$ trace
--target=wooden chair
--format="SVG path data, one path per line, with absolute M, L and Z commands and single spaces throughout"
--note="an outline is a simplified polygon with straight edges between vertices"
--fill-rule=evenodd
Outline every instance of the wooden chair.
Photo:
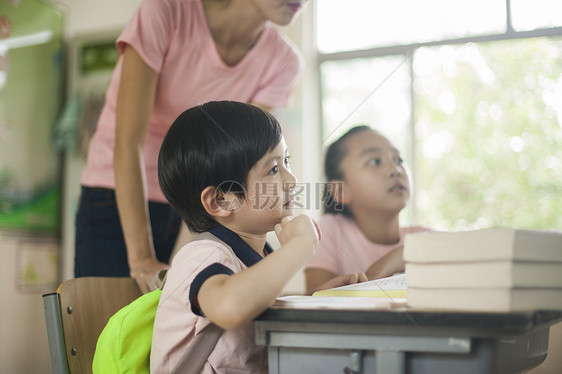
M 142 295 L 134 279 L 130 278 L 95 277 L 88 277 L 68 280 L 60 285 L 55 293 L 43 294 L 43 300 L 52 370 L 53 374 L 64 373 L 92 373 L 92 363 L 98 337 L 112 315 L 120 309 Z

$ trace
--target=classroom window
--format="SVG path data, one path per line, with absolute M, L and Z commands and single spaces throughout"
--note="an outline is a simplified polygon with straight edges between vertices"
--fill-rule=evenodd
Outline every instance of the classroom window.
M 558 27 L 562 25 L 561 17 L 562 7 L 559 0 L 511 0 L 511 9 L 513 28 L 518 31 L 524 31 L 535 30 L 545 28 Z
M 405 56 L 401 55 L 376 58 L 369 58 L 338 61 L 327 61 L 321 65 L 323 101 L 323 143 L 329 143 L 338 138 L 352 125 L 378 123 L 381 131 L 397 140 L 402 149 L 407 149 L 407 139 L 403 130 L 407 127 L 410 116 L 410 77 L 408 63 L 404 63 Z
M 348 8 L 342 11 L 334 0 L 322 0 L 316 4 L 318 49 L 321 92 L 322 145 L 329 144 L 355 124 L 367 123 L 385 133 L 402 150 L 412 170 L 414 191 L 409 209 L 405 211 L 403 222 L 412 221 L 439 229 L 451 230 L 505 226 L 528 228 L 562 228 L 562 86 L 562 18 L 562 2 L 546 0 L 478 1 L 465 3 L 433 0 L 419 7 L 418 2 L 398 1 L 392 4 L 363 0 L 351 1 Z M 338 28 L 327 26 L 339 22 Z
M 475 0 L 464 2 L 445 0 L 397 0 L 384 2 L 371 0 L 351 0 L 344 2 L 333 0 L 322 0 L 317 2 L 318 49 L 323 53 L 387 46 L 456 38 L 501 32 L 505 30 L 505 0 Z

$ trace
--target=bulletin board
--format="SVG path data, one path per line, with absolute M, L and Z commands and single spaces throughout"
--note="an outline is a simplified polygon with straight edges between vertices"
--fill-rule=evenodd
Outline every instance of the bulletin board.
M 19 230 L 31 232 L 58 233 L 60 224 L 60 158 L 53 146 L 52 131 L 61 109 L 63 96 L 63 14 L 61 10 L 45 2 L 33 0 L 0 1 L 0 229 Z
M 76 124 L 76 155 L 86 159 L 89 142 L 96 128 L 98 119 L 104 104 L 106 91 L 119 55 L 115 42 L 121 30 L 109 30 L 104 32 L 77 36 L 72 40 L 70 48 L 70 76 L 69 93 L 71 97 L 80 101 L 80 114 Z

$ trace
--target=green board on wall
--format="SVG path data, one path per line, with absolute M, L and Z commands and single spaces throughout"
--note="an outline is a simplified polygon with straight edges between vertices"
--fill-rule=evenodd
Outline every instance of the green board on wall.
M 53 146 L 52 132 L 61 108 L 63 96 L 63 60 L 62 51 L 63 15 L 62 11 L 45 2 L 33 0 L 0 1 L 0 229 L 34 231 L 55 233 L 59 231 L 60 169 L 60 160 Z

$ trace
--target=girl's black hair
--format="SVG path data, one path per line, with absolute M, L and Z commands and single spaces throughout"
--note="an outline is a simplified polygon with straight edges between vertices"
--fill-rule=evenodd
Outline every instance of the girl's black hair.
M 350 129 L 343 135 L 328 147 L 325 157 L 324 172 L 328 182 L 335 180 L 342 180 L 343 182 L 344 176 L 341 167 L 341 163 L 347 154 L 347 150 L 345 146 L 345 141 L 351 136 L 357 133 L 368 130 L 374 131 L 373 129 L 366 125 L 359 125 Z M 335 201 L 329 190 L 329 186 L 328 183 L 325 187 L 324 196 L 322 200 L 324 203 L 324 213 L 341 214 L 351 218 L 353 217 L 352 213 L 346 206 Z
M 273 115 L 253 105 L 230 101 L 212 101 L 189 109 L 180 114 L 171 126 L 164 139 L 159 153 L 158 166 L 159 184 L 165 196 L 187 225 L 192 232 L 205 232 L 217 224 L 205 210 L 201 202 L 201 193 L 208 185 L 224 191 L 234 192 L 241 197 L 245 196 L 246 184 L 249 171 L 266 153 L 278 145 L 282 137 L 281 127 Z

